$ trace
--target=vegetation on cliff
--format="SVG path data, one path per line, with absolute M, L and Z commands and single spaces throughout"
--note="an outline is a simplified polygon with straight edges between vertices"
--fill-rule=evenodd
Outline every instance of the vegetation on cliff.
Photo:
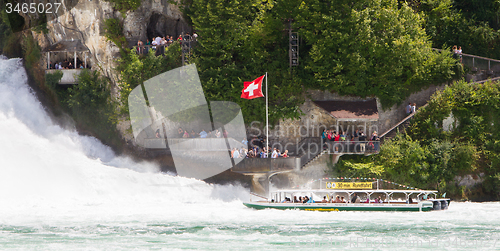
M 197 64 L 208 99 L 229 100 L 240 104 L 246 119 L 263 121 L 264 100 L 243 100 L 239 98 L 243 81 L 252 79 L 265 73 L 269 72 L 271 117 L 273 121 L 282 118 L 297 118 L 300 114 L 297 108 L 303 101 L 303 90 L 308 89 L 319 89 L 337 92 L 342 95 L 373 96 L 379 97 L 385 108 L 400 102 L 411 93 L 429 85 L 448 81 L 457 75 L 457 64 L 448 53 L 439 54 L 431 49 L 432 45 L 424 29 L 424 18 L 405 4 L 398 5 L 396 0 L 362 1 L 353 2 L 344 0 L 328 1 L 311 0 L 306 2 L 295 0 L 253 1 L 193 0 L 188 6 L 187 13 L 200 38 L 199 45 L 195 48 L 193 62 Z M 300 35 L 300 65 L 289 70 L 289 26 Z
M 500 83 L 469 84 L 463 81 L 459 81 L 434 95 L 426 107 L 422 108 L 414 117 L 406 135 L 399 134 L 397 137 L 382 144 L 380 154 L 364 157 L 343 157 L 331 172 L 341 176 L 368 177 L 380 177 L 396 182 L 422 188 L 437 189 L 459 198 L 465 198 L 472 197 L 491 200 L 500 200 L 500 146 Z M 459 186 L 455 177 L 470 174 L 485 181 L 480 186 L 473 189 Z M 447 119 L 454 121 L 451 125 L 442 123 Z

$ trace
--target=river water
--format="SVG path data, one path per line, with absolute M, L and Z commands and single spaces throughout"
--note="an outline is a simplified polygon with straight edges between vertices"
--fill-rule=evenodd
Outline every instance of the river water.
M 448 211 L 423 212 L 321 212 L 262 210 L 258 211 L 244 207 L 241 202 L 248 199 L 248 191 L 239 185 L 220 186 L 207 184 L 202 181 L 160 173 L 157 166 L 146 162 L 138 163 L 126 157 L 116 155 L 107 147 L 94 138 L 78 135 L 72 127 L 54 124 L 26 84 L 26 73 L 19 59 L 0 59 L 0 250 L 321 250 L 427 250 L 431 249 L 452 250 L 500 250 L 500 203 L 451 203 Z

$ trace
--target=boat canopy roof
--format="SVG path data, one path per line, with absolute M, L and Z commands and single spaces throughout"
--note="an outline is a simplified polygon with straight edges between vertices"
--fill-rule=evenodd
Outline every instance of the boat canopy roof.
M 439 192 L 435 190 L 405 190 L 383 189 L 378 189 L 380 190 L 374 189 L 290 189 L 286 190 L 277 190 L 270 193 L 385 193 L 389 194 L 393 193 L 412 194 L 418 193 L 419 194 L 435 194 Z

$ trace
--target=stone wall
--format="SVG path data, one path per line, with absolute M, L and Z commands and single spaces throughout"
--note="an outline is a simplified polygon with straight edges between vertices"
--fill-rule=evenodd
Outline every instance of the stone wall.
M 379 135 L 389 129 L 407 116 L 405 111 L 405 107 L 407 106 L 409 102 L 416 103 L 417 110 L 428 102 L 433 94 L 437 91 L 445 88 L 446 84 L 437 86 L 433 85 L 429 87 L 418 92 L 412 94 L 399 105 L 394 105 L 389 109 L 383 110 L 381 105 L 377 98 L 378 109 L 379 111 L 379 119 L 378 123 Z

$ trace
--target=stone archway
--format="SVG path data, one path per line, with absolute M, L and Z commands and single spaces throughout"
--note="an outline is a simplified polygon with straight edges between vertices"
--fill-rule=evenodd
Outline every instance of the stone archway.
M 179 19 L 172 18 L 160 13 L 155 12 L 150 16 L 146 31 L 147 38 L 151 40 L 154 37 L 158 36 L 162 37 L 166 35 L 173 36 L 175 38 L 183 32 L 190 32 L 191 30 L 187 24 L 183 20 Z

